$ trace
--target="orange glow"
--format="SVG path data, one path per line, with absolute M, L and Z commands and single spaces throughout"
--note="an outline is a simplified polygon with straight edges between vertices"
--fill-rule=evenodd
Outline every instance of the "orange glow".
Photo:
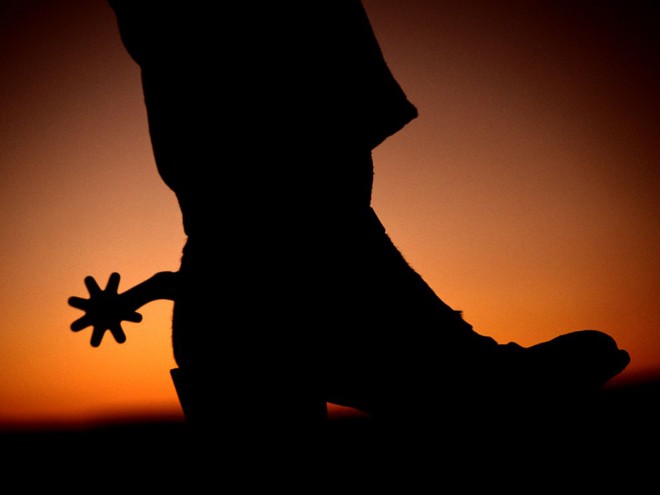
M 461 311 L 478 332 L 528 346 L 570 330 L 597 328 L 610 334 L 631 353 L 632 363 L 619 379 L 660 373 L 660 316 L 657 311 L 660 276 L 657 247 L 660 243 L 657 67 L 633 23 L 636 19 L 595 10 L 591 17 L 548 5 L 532 13 L 515 2 L 457 2 L 364 0 L 390 67 L 421 115 L 417 120 L 375 150 L 374 206 L 403 254 L 447 303 Z M 170 303 L 159 301 L 143 308 L 143 324 L 126 324 L 127 343 L 118 346 L 108 335 L 100 348 L 89 347 L 90 332 L 71 333 L 68 325 L 81 314 L 66 304 L 70 295 L 86 296 L 83 278 L 89 274 L 104 282 L 112 271 L 120 272 L 125 289 L 162 270 L 176 270 L 184 237 L 175 197 L 158 178 L 149 141 L 138 69 L 122 47 L 111 10 L 104 2 L 39 2 L 40 7 L 0 7 L 0 107 L 0 202 L 3 219 L 0 307 L 0 425 L 81 421 L 104 416 L 159 413 L 176 416 L 181 414 L 168 370 L 174 366 L 170 343 Z

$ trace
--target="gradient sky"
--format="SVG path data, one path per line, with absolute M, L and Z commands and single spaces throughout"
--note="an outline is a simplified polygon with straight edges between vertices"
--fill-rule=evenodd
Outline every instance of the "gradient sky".
M 597 328 L 610 334 L 631 353 L 632 363 L 619 380 L 660 373 L 659 255 L 660 112 L 657 20 L 636 1 L 522 1 L 364 0 L 390 68 L 420 112 L 419 118 L 375 150 L 374 206 L 403 254 L 446 302 L 463 313 L 476 330 L 499 340 L 531 345 L 571 330 Z M 122 273 L 121 290 L 161 270 L 176 270 L 184 238 L 176 199 L 158 177 L 150 147 L 138 70 L 121 45 L 112 11 L 103 0 L 4 0 L 0 5 L 0 201 L 3 229 L 0 238 L 0 425 L 63 423 L 134 414 L 181 414 L 168 370 L 174 366 L 170 343 L 171 302 L 157 301 L 143 308 L 142 324 L 126 324 L 127 343 L 118 346 L 108 334 L 101 348 L 89 347 L 90 329 L 72 333 L 68 325 L 82 313 L 66 305 L 69 295 L 87 296 L 82 278 L 93 274 L 103 285 L 113 270 Z

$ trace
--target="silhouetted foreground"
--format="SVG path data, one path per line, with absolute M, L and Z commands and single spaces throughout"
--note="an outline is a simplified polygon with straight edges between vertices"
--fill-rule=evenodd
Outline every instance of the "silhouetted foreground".
M 481 422 L 469 428 L 439 424 L 422 431 L 404 429 L 396 431 L 381 428 L 371 418 L 356 416 L 329 420 L 325 437 L 326 443 L 318 449 L 297 454 L 297 466 L 317 470 L 328 469 L 332 478 L 346 474 L 379 477 L 371 479 L 373 484 L 386 483 L 394 476 L 414 471 L 415 476 L 441 484 L 442 480 L 466 477 L 465 482 L 505 487 L 511 471 L 519 481 L 527 476 L 543 476 L 548 484 L 571 477 L 588 483 L 592 487 L 607 483 L 620 475 L 632 476 L 630 483 L 644 476 L 654 474 L 660 458 L 660 381 L 650 381 L 601 391 L 590 403 L 569 408 L 563 412 L 543 412 L 533 417 L 492 419 L 486 411 L 479 414 Z M 154 421 L 103 424 L 83 429 L 34 432 L 6 432 L 0 438 L 4 453 L 12 453 L 5 461 L 5 467 L 12 465 L 45 468 L 64 468 L 79 477 L 95 472 L 106 477 L 123 476 L 129 471 L 154 476 L 152 469 L 158 470 L 153 481 L 161 483 L 187 476 L 189 471 L 211 464 L 216 475 L 222 478 L 225 469 L 233 469 L 237 466 L 258 470 L 263 464 L 259 447 L 239 458 L 223 450 L 222 444 L 192 443 L 183 421 Z M 284 468 L 296 454 L 286 442 L 276 447 L 280 455 L 267 460 L 266 467 Z M 465 468 L 473 469 L 473 475 L 466 474 Z

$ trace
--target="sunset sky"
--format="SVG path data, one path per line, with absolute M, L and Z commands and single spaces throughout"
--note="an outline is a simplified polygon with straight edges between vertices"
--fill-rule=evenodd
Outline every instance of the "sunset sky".
M 405 257 L 447 303 L 460 310 L 477 331 L 501 342 L 537 343 L 571 330 L 594 328 L 607 332 L 631 353 L 632 362 L 617 382 L 660 374 L 660 256 L 660 95 L 660 58 L 657 20 L 636 1 L 363 0 L 391 69 L 421 116 L 375 150 L 374 207 Z M 90 347 L 91 329 L 73 333 L 68 325 L 82 313 L 66 304 L 69 296 L 87 297 L 83 277 L 93 274 L 103 286 L 112 271 L 122 274 L 121 291 L 162 270 L 176 270 L 185 238 L 175 197 L 157 175 L 148 134 L 138 69 L 122 47 L 112 10 L 103 0 L 6 0 L 0 3 L 0 208 L 3 229 L 0 238 L 0 427 L 29 424 L 63 424 L 132 415 L 181 415 L 169 372 L 174 365 L 170 343 L 171 302 L 157 301 L 142 308 L 143 323 L 124 325 L 128 342 L 118 345 L 108 334 L 100 348 Z

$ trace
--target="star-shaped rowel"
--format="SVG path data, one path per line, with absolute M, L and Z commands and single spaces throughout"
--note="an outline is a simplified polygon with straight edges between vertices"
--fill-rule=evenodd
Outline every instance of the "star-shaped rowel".
M 91 276 L 86 277 L 84 281 L 90 295 L 89 299 L 77 297 L 70 297 L 68 301 L 70 306 L 84 311 L 85 315 L 73 322 L 70 327 L 72 331 L 77 332 L 92 325 L 93 329 L 91 339 L 91 346 L 96 347 L 100 346 L 106 331 L 110 331 L 117 342 L 122 343 L 127 340 L 121 325 L 121 321 L 140 322 L 143 317 L 127 304 L 126 298 L 117 293 L 120 279 L 119 273 L 112 273 L 109 278 L 105 290 L 101 289 L 95 279 Z

